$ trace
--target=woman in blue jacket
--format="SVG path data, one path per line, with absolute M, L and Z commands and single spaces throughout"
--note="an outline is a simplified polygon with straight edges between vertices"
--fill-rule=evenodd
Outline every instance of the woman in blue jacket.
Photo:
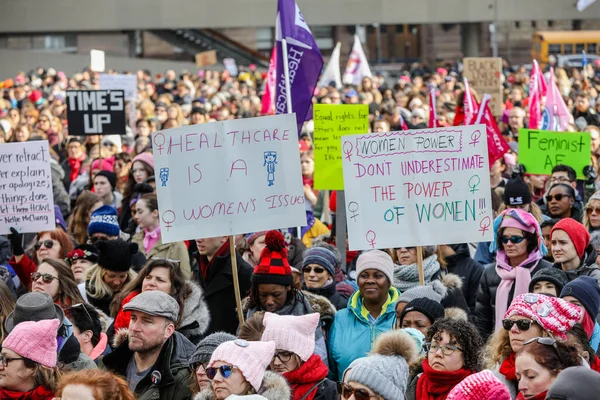
M 379 250 L 373 250 L 360 255 L 356 263 L 357 281 L 359 290 L 353 294 L 349 300 L 347 308 L 339 311 L 335 314 L 334 321 L 329 333 L 329 353 L 330 375 L 331 380 L 338 381 L 347 367 L 356 359 L 367 355 L 378 335 L 393 329 L 396 317 L 394 305 L 399 295 L 399 291 L 392 286 L 393 276 L 393 261 L 387 253 Z

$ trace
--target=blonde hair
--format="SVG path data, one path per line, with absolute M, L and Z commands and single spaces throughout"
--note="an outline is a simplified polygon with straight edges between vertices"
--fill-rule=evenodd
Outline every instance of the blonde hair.
M 89 281 L 89 284 L 86 283 L 86 294 L 91 297 L 97 299 L 101 299 L 107 297 L 113 297 L 115 293 L 113 291 L 103 280 L 105 274 L 109 271 L 98 264 L 94 264 L 88 271 L 86 280 Z M 137 275 L 131 268 L 127 272 L 128 276 L 124 285 L 132 281 Z
M 590 199 L 585 206 L 583 212 L 584 210 L 583 217 L 583 224 L 588 231 L 589 231 L 591 227 L 589 219 L 588 214 L 585 209 L 593 205 L 593 202 L 596 202 L 600 207 L 600 200 L 596 199 Z
M 503 362 L 503 360 L 510 356 L 513 351 L 510 344 L 509 333 L 510 332 L 501 327 L 495 331 L 488 341 L 483 351 L 484 367 L 488 369 L 493 369 L 498 364 Z M 542 336 L 548 336 L 547 332 L 542 329 Z

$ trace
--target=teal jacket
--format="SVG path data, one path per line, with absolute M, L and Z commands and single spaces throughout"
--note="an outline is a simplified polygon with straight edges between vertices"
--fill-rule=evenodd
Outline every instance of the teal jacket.
M 395 310 L 395 304 L 400 294 L 396 288 L 390 287 L 388 301 L 384 304 L 385 310 L 373 323 L 369 323 L 368 316 L 362 311 L 362 296 L 358 290 L 349 298 L 347 308 L 338 311 L 335 315 L 334 320 L 329 332 L 328 340 L 330 372 L 330 380 L 339 381 L 347 367 L 357 358 L 365 357 L 370 350 L 377 336 L 382 333 L 392 330 L 395 324 L 396 317 Z
M 591 339 L 590 340 L 590 344 L 592 348 L 595 352 L 598 352 L 600 345 L 600 325 L 596 321 L 595 324 Z

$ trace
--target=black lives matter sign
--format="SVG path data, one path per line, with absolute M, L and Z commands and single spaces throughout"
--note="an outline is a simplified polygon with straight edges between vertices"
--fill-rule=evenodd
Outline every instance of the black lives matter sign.
M 109 135 L 114 134 L 125 135 L 126 122 L 124 92 L 123 90 L 75 90 L 71 91 L 67 91 L 67 116 L 70 135 Z

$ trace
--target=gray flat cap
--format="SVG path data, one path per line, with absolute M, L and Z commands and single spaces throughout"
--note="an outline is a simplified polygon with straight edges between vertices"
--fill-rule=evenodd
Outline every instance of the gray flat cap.
M 160 291 L 147 291 L 139 294 L 123 307 L 123 311 L 137 311 L 154 316 L 164 317 L 174 322 L 177 322 L 179 314 L 179 306 L 176 300 L 172 296 Z

